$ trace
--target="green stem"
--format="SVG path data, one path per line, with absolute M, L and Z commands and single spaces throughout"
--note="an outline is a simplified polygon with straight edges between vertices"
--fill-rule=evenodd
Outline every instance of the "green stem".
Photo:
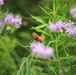
M 57 40 L 56 42 L 56 53 L 58 61 L 59 67 L 59 75 L 63 75 L 63 72 L 60 60 L 57 47 Z
M 33 60 L 34 55 L 32 55 L 32 56 L 30 59 L 29 64 L 30 66 Z
M 28 59 L 30 57 L 31 57 L 32 54 L 30 54 L 26 59 L 25 61 L 24 59 L 24 61 L 21 65 L 17 73 L 17 75 L 19 75 L 22 68 L 25 63 Z

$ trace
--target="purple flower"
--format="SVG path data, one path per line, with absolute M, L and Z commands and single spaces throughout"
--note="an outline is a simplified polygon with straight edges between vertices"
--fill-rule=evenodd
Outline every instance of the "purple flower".
M 75 22 L 73 22 L 69 20 L 69 22 L 64 23 L 64 27 L 65 31 L 67 28 L 71 28 L 75 26 Z
M 51 31 L 56 32 L 57 30 L 57 29 L 54 23 L 51 22 L 49 28 Z
M 76 35 L 76 27 L 72 28 L 67 28 L 66 31 L 68 33 L 68 37 L 69 36 L 75 37 Z
M 4 22 L 5 22 L 9 24 L 11 24 L 17 28 L 19 28 L 21 26 L 22 22 L 22 18 L 18 16 L 14 17 L 14 15 L 13 14 L 9 14 L 5 17 Z
M 0 0 L 0 5 L 4 5 L 4 0 Z
M 45 47 L 45 55 L 47 58 L 53 56 L 53 48 L 49 47 Z
M 67 27 L 71 26 L 75 24 L 75 22 L 72 22 L 70 19 L 69 22 L 65 23 L 66 28 Z
M 76 7 L 74 7 L 70 9 L 70 13 L 75 19 L 76 15 Z
M 32 55 L 33 53 L 36 57 L 46 59 L 47 58 L 51 58 L 49 57 L 53 56 L 53 48 L 47 47 L 44 46 L 43 43 L 35 40 L 32 44 L 31 42 L 30 48 L 32 51 Z
M 57 21 L 56 24 L 57 30 L 61 31 L 64 25 L 65 24 L 61 21 Z
M 1 19 L 0 21 L 0 29 L 1 29 L 3 25 L 3 21 Z
M 4 22 L 11 24 L 13 24 L 13 20 L 14 18 L 13 14 L 9 14 L 5 17 Z
M 68 36 L 72 36 L 74 33 L 73 34 L 73 29 L 71 28 L 67 28 L 66 31 L 68 34 Z
M 76 34 L 76 27 L 74 27 L 73 29 L 75 36 Z
M 13 23 L 17 29 L 18 28 L 21 26 L 22 22 L 22 18 L 18 16 L 17 16 L 13 19 Z
M 54 24 L 55 23 L 50 23 L 49 29 L 54 32 L 55 32 L 59 31 L 62 32 L 63 27 L 64 23 L 62 21 L 58 21 Z
M 76 28 L 75 24 L 76 24 L 75 22 L 69 21 L 70 22 L 66 22 L 64 25 L 65 33 L 67 33 L 68 37 L 69 36 L 75 37 L 76 35 Z

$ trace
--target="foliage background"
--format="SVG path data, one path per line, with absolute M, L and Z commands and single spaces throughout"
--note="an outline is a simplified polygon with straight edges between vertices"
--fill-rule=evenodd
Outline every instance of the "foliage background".
M 33 41 L 32 34 L 33 31 L 35 31 L 30 29 L 32 25 L 33 26 L 38 26 L 40 23 L 37 22 L 30 17 L 29 13 L 35 16 L 41 16 L 45 18 L 46 14 L 40 9 L 39 5 L 43 7 L 43 8 L 47 10 L 46 8 L 49 7 L 51 10 L 52 8 L 53 3 L 52 0 L 5 0 L 5 5 L 1 7 L 4 9 L 2 9 L 5 13 L 7 8 L 9 11 L 9 12 L 13 12 L 12 13 L 21 15 L 23 19 L 23 23 L 21 28 L 17 29 L 11 36 L 11 38 L 13 41 L 12 37 L 16 36 L 15 37 L 17 38 L 18 44 L 15 48 L 14 46 L 12 41 L 12 43 L 13 44 L 8 44 L 11 48 L 13 45 L 13 49 L 14 47 L 15 49 L 14 53 L 13 51 L 10 52 L 9 50 L 9 54 L 7 51 L 7 54 L 4 54 L 4 52 L 1 52 L 0 55 L 1 56 L 0 61 L 1 62 L 0 67 L 0 71 L 1 75 L 16 75 L 17 72 L 19 68 L 23 57 L 27 57 L 30 53 L 30 48 L 24 47 L 25 46 L 23 45 L 28 46 L 31 44 L 29 43 Z M 65 17 L 70 19 L 73 20 L 73 18 L 67 16 L 69 15 L 68 13 L 64 14 L 64 13 L 69 11 L 69 8 L 73 6 L 74 5 L 75 5 L 76 0 L 55 0 L 56 5 L 60 4 L 61 6 L 61 7 L 58 13 L 63 16 L 65 16 Z M 76 67 L 74 70 L 73 68 L 73 73 L 71 74 L 67 74 L 70 75 L 75 75 Z M 76 51 L 70 51 L 72 52 L 70 53 L 75 55 L 76 53 Z M 7 37 L 7 40 L 4 41 L 7 41 L 8 39 L 9 43 L 11 43 Z M 74 63 L 76 63 L 76 61 L 71 64 L 72 65 Z M 64 7 L 62 10 L 63 5 Z M 8 62 L 5 61 L 9 60 L 8 61 Z M 63 53 L 62 54 L 63 56 Z

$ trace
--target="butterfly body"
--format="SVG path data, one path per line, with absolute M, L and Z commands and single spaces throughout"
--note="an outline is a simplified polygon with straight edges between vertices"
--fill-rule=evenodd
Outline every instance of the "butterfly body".
M 32 34 L 34 39 L 41 42 L 45 39 L 45 36 L 40 36 L 34 32 Z

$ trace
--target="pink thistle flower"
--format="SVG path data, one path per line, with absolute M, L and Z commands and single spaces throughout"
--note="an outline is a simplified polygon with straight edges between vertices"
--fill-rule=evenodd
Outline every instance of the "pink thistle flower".
M 68 36 L 72 36 L 74 33 L 73 34 L 73 29 L 72 28 L 67 28 L 69 29 L 66 29 L 67 34 L 68 32 Z
M 51 22 L 49 28 L 51 31 L 56 32 L 57 29 L 54 23 Z
M 68 36 L 75 37 L 76 35 L 76 28 L 75 24 L 76 24 L 75 22 L 69 21 L 70 22 L 66 22 L 64 25 L 65 33 L 67 33 Z
M 76 15 L 76 7 L 74 7 L 70 9 L 70 13 L 75 19 Z
M 4 5 L 4 0 L 0 0 L 0 5 Z
M 74 26 L 73 31 L 76 36 L 76 27 L 75 28 Z
M 13 24 L 13 20 L 14 18 L 13 14 L 9 14 L 5 17 L 4 22 L 11 24 Z
M 64 29 L 66 30 L 68 28 L 73 28 L 75 26 L 75 22 L 73 22 L 69 20 L 69 22 L 64 23 Z
M 47 58 L 53 56 L 53 48 L 51 47 L 45 47 L 45 53 L 44 53 L 46 57 L 44 58 Z
M 57 30 L 61 31 L 64 25 L 65 24 L 61 21 L 57 21 L 56 24 Z
M 76 27 L 72 28 L 67 28 L 66 31 L 68 33 L 68 37 L 69 36 L 75 37 L 76 35 Z
M 51 58 L 49 57 L 53 56 L 53 48 L 47 47 L 44 46 L 43 43 L 35 40 L 32 44 L 31 42 L 30 49 L 32 50 L 32 54 L 33 54 L 38 58 L 46 59 L 47 58 Z
M 22 22 L 22 18 L 18 16 L 17 16 L 13 19 L 13 23 L 17 29 L 18 28 L 21 26 Z
M 14 27 L 19 28 L 21 26 L 22 22 L 22 18 L 18 16 L 16 16 L 15 18 L 13 14 L 9 14 L 5 17 L 4 22 L 5 22 L 9 24 L 13 24 L 13 26 L 16 26 Z
M 62 21 L 58 21 L 54 24 L 55 23 L 50 23 L 49 29 L 54 32 L 55 32 L 59 31 L 62 32 L 63 27 L 64 23 Z

